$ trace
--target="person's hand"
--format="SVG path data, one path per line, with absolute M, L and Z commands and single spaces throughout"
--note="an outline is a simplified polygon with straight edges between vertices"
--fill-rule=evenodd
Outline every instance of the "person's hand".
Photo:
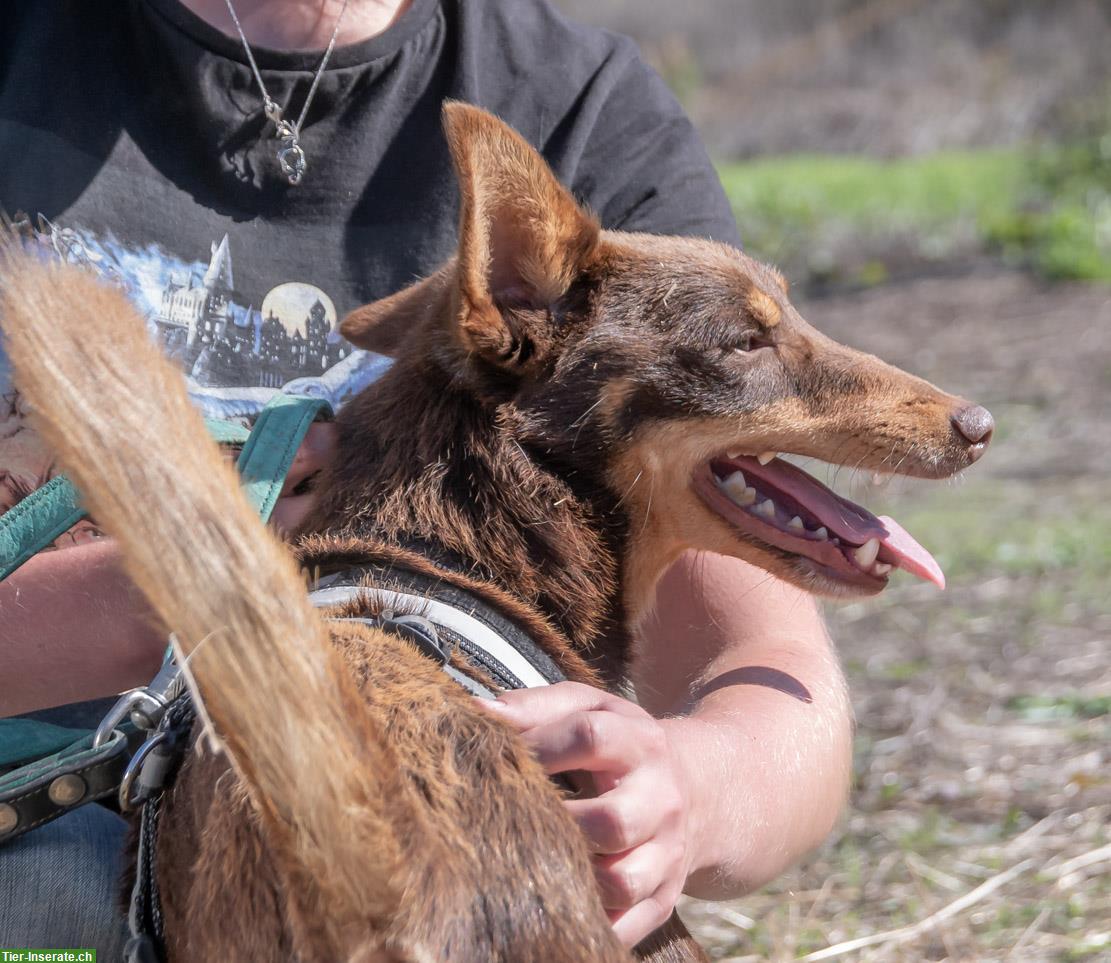
M 683 720 L 657 720 L 632 702 L 586 685 L 568 682 L 546 687 L 503 692 L 497 703 L 476 699 L 517 729 L 549 774 L 572 773 L 572 781 L 581 786 L 583 772 L 596 795 L 564 802 L 587 838 L 594 855 L 594 866 L 603 901 L 618 936 L 626 946 L 633 947 L 669 918 L 692 867 L 693 820 L 689 787 L 671 740 Z
M 336 440 L 336 428 L 333 422 L 315 422 L 310 427 L 296 454 L 271 517 L 271 523 L 283 537 L 297 530 L 313 508 L 315 500 L 313 481 L 322 469 L 328 465 L 334 455 Z

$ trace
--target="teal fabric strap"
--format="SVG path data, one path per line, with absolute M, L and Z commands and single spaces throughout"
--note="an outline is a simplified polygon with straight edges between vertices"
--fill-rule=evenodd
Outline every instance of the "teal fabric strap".
M 236 465 L 241 476 L 244 493 L 263 521 L 268 521 L 279 496 L 295 455 L 311 424 L 321 414 L 331 415 L 331 409 L 327 401 L 294 396 L 278 395 L 262 411 Z
M 86 730 L 63 727 L 27 719 L 0 719 L 3 730 L 4 738 L 0 740 L 0 773 L 23 764 L 56 753 L 91 734 Z
M 39 551 L 47 546 L 84 517 L 85 513 L 74 486 L 63 476 L 57 476 L 45 485 L 33 492 L 0 517 L 0 580 L 4 579 Z
M 205 425 L 212 440 L 218 443 L 233 446 L 239 446 L 245 444 L 250 434 L 250 429 L 236 423 L 206 418 Z

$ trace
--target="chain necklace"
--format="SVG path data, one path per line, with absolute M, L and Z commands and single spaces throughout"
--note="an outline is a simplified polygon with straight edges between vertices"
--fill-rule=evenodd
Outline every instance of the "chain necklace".
M 262 96 L 265 116 L 276 125 L 276 136 L 282 144 L 276 155 L 281 168 L 293 187 L 300 183 L 307 168 L 307 160 L 300 142 L 301 129 L 327 64 L 334 49 L 340 25 L 348 5 L 348 0 L 344 1 L 336 21 L 331 38 L 318 67 L 296 124 L 284 119 L 283 109 L 270 97 L 231 0 L 225 0 L 227 7 L 243 45 L 244 50 Z

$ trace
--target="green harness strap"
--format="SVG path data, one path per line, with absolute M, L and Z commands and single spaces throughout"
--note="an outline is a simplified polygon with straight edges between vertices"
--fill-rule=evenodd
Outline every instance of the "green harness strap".
M 57 476 L 40 488 L 33 492 L 0 517 L 0 580 L 7 577 L 41 549 L 47 546 L 85 516 L 85 511 L 81 508 L 75 488 L 65 476 Z
M 92 747 L 92 731 L 68 729 L 22 719 L 0 719 L 0 844 L 83 804 L 113 793 L 130 756 L 126 732 L 119 728 L 103 746 Z M 244 446 L 237 463 L 246 495 L 264 522 L 269 519 L 297 451 L 312 422 L 321 416 L 330 417 L 331 409 L 327 401 L 279 394 L 263 409 L 250 433 L 236 425 L 206 419 L 207 430 L 218 443 Z M 0 516 L 0 581 L 86 515 L 73 484 L 60 475 Z
M 279 395 L 264 408 L 243 448 L 237 463 L 245 495 L 264 523 L 269 520 L 297 451 L 312 422 L 322 414 L 331 415 L 331 408 L 327 401 L 295 396 Z

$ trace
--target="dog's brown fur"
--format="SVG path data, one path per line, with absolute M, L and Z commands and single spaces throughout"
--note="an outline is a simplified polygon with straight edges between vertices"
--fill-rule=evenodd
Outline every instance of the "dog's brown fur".
M 463 196 L 459 255 L 432 277 L 350 316 L 343 329 L 350 341 L 396 357 L 392 370 L 339 414 L 339 450 L 299 549 L 305 568 L 370 560 L 400 562 L 475 591 L 527 629 L 573 679 L 617 685 L 629 666 L 631 630 L 651 599 L 658 574 L 686 547 L 740 556 L 809 589 L 829 589 L 825 578 L 797 558 L 737 533 L 700 503 L 689 488 L 695 466 L 727 449 L 788 450 L 867 467 L 938 477 L 962 468 L 976 456 L 948 421 L 960 399 L 818 335 L 791 308 L 782 277 L 734 250 L 710 242 L 601 232 L 524 141 L 482 111 L 453 104 L 444 117 Z M 304 584 L 286 550 L 259 526 L 186 399 L 179 376 L 158 355 L 123 297 L 70 270 L 21 263 L 8 277 L 3 314 L 21 386 L 100 522 L 118 537 L 128 569 L 181 643 L 225 753 L 192 753 L 165 802 L 158 872 L 171 960 L 231 954 L 240 959 L 600 961 L 629 960 L 611 932 L 593 884 L 587 848 L 554 789 L 515 737 L 406 643 L 363 627 L 326 628 L 305 600 Z M 660 962 L 702 958 L 678 926 L 640 953 Z

